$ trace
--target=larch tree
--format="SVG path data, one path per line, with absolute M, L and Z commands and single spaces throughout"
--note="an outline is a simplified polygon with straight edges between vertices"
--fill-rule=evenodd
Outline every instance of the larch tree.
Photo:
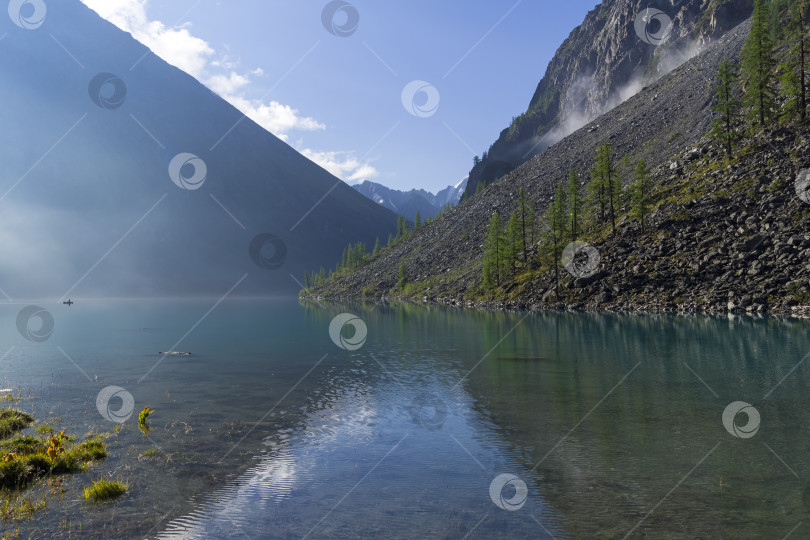
M 397 234 L 396 239 L 399 240 L 406 237 L 410 231 L 408 225 L 406 218 L 400 214 L 397 217 Z
M 645 228 L 645 221 L 650 212 L 652 204 L 652 184 L 649 175 L 649 170 L 645 161 L 642 159 L 636 164 L 635 175 L 635 180 L 631 187 L 632 213 L 639 221 L 641 225 L 641 231 L 644 232 Z
M 551 251 L 553 262 L 555 278 L 555 290 L 558 301 L 559 299 L 559 261 L 563 247 L 568 221 L 568 206 L 566 190 L 565 186 L 560 182 L 556 189 L 556 193 L 553 199 L 550 203 L 546 212 L 545 219 L 548 228 L 547 237 L 547 243 Z
M 762 0 L 754 0 L 754 8 L 749 36 L 743 46 L 741 55 L 742 61 L 741 67 L 745 84 L 744 99 L 744 105 L 750 108 L 750 116 L 752 127 L 758 124 L 760 128 L 765 128 L 771 119 L 776 100 L 775 68 L 776 64 L 770 23 L 771 17 L 768 1 Z
M 484 265 L 483 270 L 484 284 L 487 289 L 491 289 L 495 287 L 500 286 L 501 282 L 503 265 L 502 261 L 504 238 L 502 218 L 496 210 L 493 214 L 490 220 L 484 245 Z
M 597 199 L 600 210 L 601 221 L 605 222 L 606 212 L 610 218 L 613 234 L 616 230 L 615 226 L 616 208 L 619 203 L 621 184 L 617 170 L 613 163 L 612 145 L 607 143 L 598 147 L 593 169 L 591 172 L 592 180 L 591 184 L 596 183 L 592 188 L 592 197 Z
M 734 144 L 740 139 L 740 102 L 735 97 L 735 86 L 738 77 L 735 66 L 726 58 L 718 67 L 717 78 L 718 82 L 714 92 L 716 101 L 711 109 L 720 115 L 713 120 L 710 136 L 721 143 L 728 157 L 732 157 Z
M 527 226 L 528 224 L 528 200 L 525 189 L 526 188 L 520 187 L 518 195 L 518 216 L 521 232 L 521 245 L 522 261 L 526 262 L 528 258 L 528 250 L 529 242 Z
M 569 231 L 571 235 L 571 242 L 576 241 L 579 236 L 580 230 L 580 224 L 583 201 L 580 193 L 579 186 L 578 176 L 576 172 L 572 170 L 569 174 L 567 189 L 566 188 L 569 206 L 570 222 Z
M 593 215 L 594 221 L 601 224 L 606 221 L 606 215 L 607 201 L 605 184 L 601 175 L 595 166 L 589 172 L 591 180 L 587 185 L 587 190 L 588 196 L 587 200 L 590 211 Z
M 398 276 L 398 281 L 397 285 L 399 289 L 404 289 L 408 282 L 407 274 L 407 270 L 404 259 L 402 259 L 399 269 Z
M 511 214 L 507 225 L 506 232 L 505 254 L 510 274 L 513 278 L 517 273 L 517 268 L 519 259 L 521 252 L 522 237 L 520 221 L 515 213 Z
M 782 110 L 781 121 L 786 124 L 795 119 L 805 122 L 807 115 L 807 84 L 806 77 L 808 54 L 809 54 L 807 32 L 808 32 L 807 15 L 808 4 L 807 0 L 796 0 L 791 6 L 788 14 L 789 18 L 787 29 L 788 42 L 790 46 L 787 58 L 779 67 L 779 75 L 784 103 Z
M 537 218 L 536 203 L 532 198 L 527 202 L 526 217 L 526 224 L 528 232 L 529 246 L 533 247 L 537 241 Z

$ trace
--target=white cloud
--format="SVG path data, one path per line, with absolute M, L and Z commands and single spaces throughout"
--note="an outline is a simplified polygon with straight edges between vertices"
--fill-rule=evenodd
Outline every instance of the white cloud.
M 300 150 L 300 153 L 337 177 L 349 183 L 355 183 L 374 178 L 380 173 L 370 164 L 362 162 L 355 157 L 352 152 L 333 151 L 331 152 L 320 152 L 305 148 Z
M 131 33 L 134 38 L 148 47 L 164 60 L 198 78 L 203 75 L 210 59 L 216 53 L 207 42 L 190 34 L 189 25 L 178 28 L 170 28 L 158 21 L 149 21 L 146 12 L 147 0 L 83 0 L 83 3 L 95 11 L 101 16 L 125 31 Z
M 206 85 L 220 95 L 232 95 L 246 86 L 250 83 L 250 79 L 246 76 L 232 71 L 229 75 L 221 74 L 217 74 L 208 78 Z
M 288 106 L 272 101 L 266 103 L 258 100 L 250 100 L 245 97 L 233 94 L 220 94 L 244 114 L 286 142 L 288 139 L 287 132 L 295 130 L 308 131 L 325 130 L 326 126 L 312 118 L 299 116 L 299 111 Z
M 288 141 L 290 131 L 315 131 L 327 129 L 324 124 L 311 117 L 301 116 L 299 110 L 272 100 L 268 101 L 249 98 L 245 92 L 249 89 L 252 77 L 261 77 L 265 74 L 260 67 L 241 74 L 234 70 L 239 63 L 232 59 L 226 45 L 224 53 L 218 53 L 206 41 L 191 34 L 189 23 L 179 27 L 169 27 L 159 21 L 150 21 L 147 15 L 148 0 L 81 0 L 89 7 L 148 47 L 167 62 L 195 77 L 254 121 L 284 141 Z M 349 182 L 371 178 L 379 174 L 369 163 L 362 163 L 349 152 L 320 152 L 306 149 L 300 152 L 336 176 Z

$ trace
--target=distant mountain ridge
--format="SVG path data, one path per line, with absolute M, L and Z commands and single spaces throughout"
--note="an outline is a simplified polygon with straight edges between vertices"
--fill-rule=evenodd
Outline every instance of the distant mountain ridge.
M 417 210 L 421 218 L 437 216 L 442 208 L 449 203 L 452 207 L 457 204 L 463 195 L 467 182 L 467 177 L 456 185 L 445 188 L 434 194 L 422 189 L 413 189 L 409 191 L 396 190 L 371 181 L 367 181 L 354 185 L 353 188 L 363 195 L 397 214 L 401 214 L 409 220 L 413 220 Z

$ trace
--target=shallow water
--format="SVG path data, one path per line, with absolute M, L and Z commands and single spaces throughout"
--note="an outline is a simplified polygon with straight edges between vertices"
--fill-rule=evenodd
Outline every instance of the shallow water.
M 54 317 L 53 335 L 38 344 L 21 338 L 14 321 L 23 305 L 0 306 L 0 387 L 22 389 L 23 399 L 17 406 L 56 426 L 78 434 L 117 427 L 96 409 L 96 397 L 103 388 L 115 384 L 133 394 L 135 413 L 109 441 L 110 458 L 66 479 L 67 494 L 60 500 L 52 498 L 35 522 L 20 525 L 21 537 L 128 538 L 340 538 L 344 537 L 467 538 L 761 538 L 806 537 L 810 507 L 808 449 L 810 368 L 803 360 L 810 350 L 808 322 L 768 318 L 489 312 L 405 305 L 321 305 L 290 300 L 226 300 L 200 321 L 217 300 L 141 301 L 45 306 Z M 356 351 L 341 349 L 329 338 L 330 321 L 344 311 L 357 315 L 368 328 L 367 340 Z M 107 474 L 129 482 L 130 491 L 115 504 L 92 506 L 81 501 L 81 487 Z M 750 403 L 760 414 L 759 430 L 750 438 L 734 437 L 722 424 L 723 409 L 736 400 Z M 137 430 L 137 412 L 147 405 L 155 409 L 148 436 Z M 192 356 L 161 357 L 187 333 L 176 349 L 193 352 Z M 489 488 L 500 474 L 514 475 L 502 490 Z M 739 413 L 735 423 L 743 427 L 747 415 Z

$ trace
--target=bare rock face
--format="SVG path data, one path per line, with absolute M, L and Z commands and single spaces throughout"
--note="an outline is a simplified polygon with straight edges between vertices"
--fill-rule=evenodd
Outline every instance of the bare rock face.
M 472 169 L 466 192 L 469 196 L 477 191 L 479 183 L 488 184 L 512 170 L 536 154 L 634 95 L 642 88 L 657 80 L 688 60 L 750 16 L 754 0 L 606 0 L 586 15 L 583 23 L 571 32 L 551 61 L 529 104 L 528 110 L 502 132 L 480 164 Z
M 710 12 L 709 22 L 706 29 L 701 35 L 701 39 L 705 39 L 706 36 L 718 36 L 727 31 L 733 26 L 729 27 L 729 22 L 739 21 L 741 17 L 747 17 L 753 12 L 753 0 L 743 0 L 745 1 L 723 2 L 716 2 L 717 6 L 714 10 Z

